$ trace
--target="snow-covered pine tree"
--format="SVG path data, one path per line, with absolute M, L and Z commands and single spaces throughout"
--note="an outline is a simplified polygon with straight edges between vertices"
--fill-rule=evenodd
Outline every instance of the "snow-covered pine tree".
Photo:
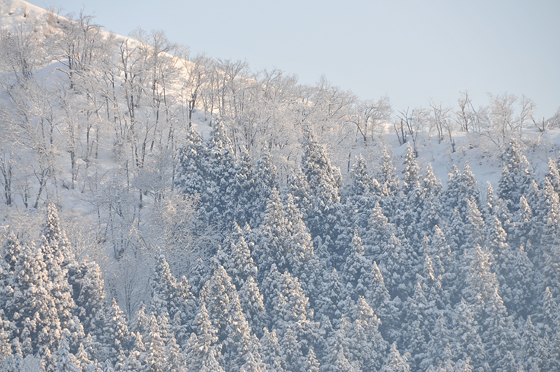
M 82 324 L 76 315 L 76 307 L 75 300 L 77 300 L 78 293 L 74 293 L 74 288 L 79 289 L 78 277 L 79 265 L 72 250 L 70 243 L 61 225 L 57 210 L 55 204 L 49 203 L 47 207 L 47 211 L 46 222 L 42 232 L 40 247 L 45 264 L 45 268 L 48 273 L 48 285 L 50 295 L 55 304 L 57 315 L 61 328 L 68 331 L 68 341 L 72 350 L 75 351 L 81 338 L 85 336 Z
M 216 336 L 218 330 L 214 327 L 210 318 L 204 302 L 201 302 L 200 308 L 194 323 L 197 327 L 197 333 L 192 333 L 187 343 L 185 349 L 185 356 L 188 363 L 188 372 L 197 372 L 205 369 L 209 372 L 215 367 L 214 371 L 224 371 L 218 361 L 221 357 L 220 352 L 221 348 L 216 344 L 218 340 Z
M 408 359 L 409 355 L 405 353 L 406 354 L 402 356 L 397 348 L 397 344 L 394 342 L 391 347 L 390 351 L 385 361 L 385 363 L 381 371 L 384 372 L 409 372 L 411 368 L 408 363 Z
M 263 334 L 260 340 L 259 346 L 259 350 L 266 367 L 269 372 L 283 372 L 284 370 L 282 363 L 282 352 L 276 332 L 274 328 L 270 333 L 266 327 Z
M 64 333 L 60 341 L 59 347 L 54 355 L 56 362 L 51 368 L 54 372 L 81 372 L 82 370 L 78 360 L 70 351 L 69 341 L 68 340 L 69 336 L 68 332 L 64 332 Z
M 341 178 L 339 170 L 332 166 L 324 148 L 312 138 L 309 135 L 303 143 L 304 154 L 302 158 L 302 166 L 301 168 L 307 182 L 308 190 L 293 189 L 291 191 L 304 215 L 304 219 L 305 223 L 308 227 L 312 237 L 320 236 L 324 238 L 328 236 L 334 241 L 336 240 L 336 215 L 339 208 L 340 199 L 339 190 L 341 186 Z M 310 205 L 304 205 L 300 204 L 300 199 L 305 199 L 309 200 Z M 307 195 L 303 194 L 307 190 Z
M 521 196 L 526 194 L 534 178 L 531 171 L 527 158 L 523 155 L 518 142 L 516 139 L 512 139 L 506 147 L 502 155 L 503 163 L 501 178 L 498 183 L 498 196 L 506 202 L 511 212 L 516 212 L 520 208 L 518 204 Z
M 347 218 L 347 222 L 351 222 L 351 226 L 358 229 L 361 234 L 365 233 L 367 229 L 369 221 L 369 214 L 375 203 L 380 197 L 373 195 L 373 180 L 368 173 L 366 160 L 360 155 L 355 160 L 350 172 L 350 176 L 351 182 L 344 196 L 345 202 L 345 207 Z
M 379 327 L 381 322 L 364 298 L 360 297 L 353 311 L 353 323 L 351 327 L 351 336 L 352 342 L 348 347 L 348 351 L 352 356 L 353 359 L 358 361 L 358 364 L 362 371 L 371 370 L 380 370 L 383 364 L 384 358 L 388 345 L 379 331 Z
M 206 283 L 201 291 L 200 298 L 200 303 L 205 305 L 205 309 L 213 326 L 217 331 L 218 343 L 222 343 L 227 336 L 226 329 L 227 325 L 231 322 L 231 307 L 230 303 L 234 297 L 238 297 L 235 287 L 231 282 L 231 278 L 223 267 L 218 264 L 214 267 L 214 272 L 211 279 Z

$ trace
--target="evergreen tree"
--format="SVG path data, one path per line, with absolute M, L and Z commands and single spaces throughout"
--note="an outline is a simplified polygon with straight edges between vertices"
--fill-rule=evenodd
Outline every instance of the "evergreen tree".
M 223 347 L 222 351 L 226 362 L 225 365 L 227 371 L 239 371 L 241 367 L 247 363 L 251 363 L 251 358 L 253 363 L 257 362 L 260 357 L 253 344 L 254 341 L 251 334 L 251 329 L 243 313 L 238 297 L 234 295 L 230 303 L 230 310 L 228 311 L 231 315 L 231 319 L 226 328 L 227 338 L 222 342 Z
M 531 208 L 525 196 L 521 196 L 519 204 L 519 209 L 514 218 L 514 224 L 515 228 L 513 230 L 511 240 L 514 245 L 522 246 L 531 242 L 535 242 L 537 230 L 536 227 L 537 221 L 535 221 L 535 217 Z
M 381 186 L 382 194 L 385 198 L 382 200 L 386 201 L 392 197 L 396 195 L 398 188 L 399 182 L 398 177 L 395 173 L 395 167 L 393 163 L 391 155 L 386 147 L 383 150 L 381 158 L 381 163 L 379 171 L 375 178 Z
M 115 298 L 113 298 L 110 306 L 107 307 L 107 311 L 105 315 L 105 319 L 103 331 L 104 336 L 102 340 L 103 345 L 107 348 L 111 360 L 116 360 L 120 354 L 129 349 L 132 343 L 132 336 L 129 330 L 126 318 L 123 312 L 120 308 Z
M 538 333 L 536 329 L 531 320 L 531 316 L 528 316 L 523 328 L 522 341 L 523 345 L 521 351 L 521 359 L 524 365 L 524 369 L 528 371 L 538 370 L 539 366 L 542 362 L 538 357 L 539 351 L 539 338 Z
M 379 331 L 379 327 L 381 322 L 364 298 L 360 297 L 355 307 L 353 315 L 354 320 L 351 330 L 352 345 L 348 345 L 348 351 L 352 356 L 353 359 L 358 361 L 358 364 L 362 371 L 371 370 L 380 370 L 383 364 L 384 356 L 388 345 Z
M 69 336 L 67 332 L 65 332 L 60 342 L 58 349 L 55 354 L 56 361 L 56 365 L 53 369 L 53 371 L 58 372 L 82 372 L 78 361 L 74 355 L 70 352 L 70 348 L 68 340 Z
M 421 203 L 419 206 L 421 211 L 419 221 L 417 221 L 417 228 L 420 233 L 430 231 L 437 225 L 441 225 L 443 222 L 442 218 L 443 212 L 443 207 L 441 197 L 443 190 L 440 180 L 434 174 L 431 164 L 429 164 L 426 169 L 423 179 L 421 180 L 420 199 Z
M 447 327 L 445 312 L 439 312 L 438 318 L 433 329 L 431 330 L 426 352 L 426 357 L 420 362 L 420 366 L 424 368 L 431 365 L 444 365 L 448 362 L 451 351 L 449 346 L 452 341 L 453 343 L 453 336 L 451 332 Z
M 105 306 L 106 296 L 104 282 L 100 268 L 95 262 L 86 260 L 80 264 L 75 277 L 74 294 L 76 306 L 74 311 L 84 328 L 84 333 L 92 336 L 99 341 L 103 340 L 104 336 L 105 314 Z
M 263 297 L 256 282 L 253 277 L 249 277 L 243 284 L 239 292 L 239 300 L 245 316 L 250 325 L 252 330 L 259 336 L 261 336 L 266 323 L 266 313 L 263 300 Z
M 340 200 L 339 189 L 341 186 L 341 177 L 338 169 L 332 167 L 324 148 L 313 139 L 308 137 L 303 144 L 304 154 L 302 158 L 302 170 L 307 182 L 309 190 L 298 190 L 294 189 L 292 193 L 296 199 L 300 208 L 304 214 L 304 220 L 310 231 L 312 237 L 319 236 L 324 237 L 329 236 L 333 241 L 336 240 L 336 214 Z M 298 199 L 303 197 L 310 201 L 308 206 L 300 204 Z M 309 191 L 313 192 L 306 195 L 301 191 Z
M 427 350 L 427 344 L 429 340 L 429 332 L 434 322 L 432 311 L 421 286 L 418 282 L 413 297 L 408 297 L 403 306 L 402 318 L 401 337 L 399 341 L 403 343 L 403 347 L 411 355 L 410 362 L 411 368 L 416 369 L 422 366 L 418 365 L 424 357 Z
M 283 369 L 287 371 L 299 372 L 303 372 L 307 361 L 302 350 L 302 345 L 298 338 L 297 332 L 289 325 L 284 330 L 280 346 L 282 351 L 281 357 Z
M 507 202 L 509 209 L 513 212 L 518 210 L 520 197 L 526 194 L 533 179 L 528 161 L 522 153 L 518 142 L 513 138 L 506 148 L 502 156 L 504 163 L 502 169 L 501 177 L 498 183 L 498 196 L 502 199 Z
M 277 288 L 273 298 L 273 308 L 272 317 L 274 328 L 278 330 L 279 334 L 283 337 L 288 328 L 294 332 L 305 348 L 308 341 L 312 336 L 316 325 L 313 321 L 313 313 L 309 306 L 309 299 L 305 295 L 297 278 L 286 272 L 280 276 Z
M 410 367 L 408 363 L 408 354 L 401 355 L 397 348 L 396 343 L 393 343 L 391 347 L 390 352 L 381 371 L 384 372 L 410 372 Z
M 545 336 L 543 342 L 543 348 L 544 354 L 541 360 L 545 363 L 541 366 L 545 370 L 554 370 L 560 368 L 560 311 L 557 302 L 548 286 L 545 290 L 544 299 L 542 307 L 542 319 L 544 327 Z
M 231 277 L 233 283 L 236 287 L 239 290 L 244 282 L 250 277 L 257 278 L 257 268 L 254 264 L 250 248 L 243 235 L 243 231 L 235 222 L 231 234 L 224 243 L 225 250 L 224 255 L 223 266 Z
M 259 350 L 266 367 L 269 372 L 280 372 L 284 371 L 282 364 L 282 354 L 278 338 L 274 328 L 270 333 L 266 327 L 264 333 L 260 340 Z
M 234 297 L 237 297 L 237 292 L 231 281 L 230 277 L 221 265 L 216 265 L 213 276 L 205 285 L 201 292 L 200 300 L 205 306 L 207 310 L 209 318 L 214 328 L 218 330 L 218 340 L 220 344 L 226 337 L 226 327 L 231 322 L 232 310 L 230 303 Z
M 210 318 L 204 302 L 201 302 L 200 309 L 195 320 L 195 324 L 197 327 L 197 333 L 192 333 L 186 345 L 186 359 L 188 362 L 188 372 L 201 371 L 205 369 L 210 372 L 214 367 L 216 371 L 224 370 L 218 362 L 220 358 L 220 348 L 215 344 L 219 341 L 216 335 L 219 331 L 214 327 Z
M 74 293 L 73 289 L 78 287 L 77 278 L 77 273 L 79 266 L 71 249 L 70 243 L 67 238 L 61 226 L 60 220 L 58 216 L 58 212 L 54 204 L 49 203 L 47 209 L 46 223 L 43 229 L 40 248 L 48 277 L 48 282 L 47 287 L 50 293 L 50 297 L 54 302 L 58 320 L 62 329 L 69 331 L 69 337 L 68 341 L 73 348 L 77 347 L 78 340 L 84 336 L 84 332 L 83 327 L 75 313 L 76 307 Z
M 308 372 L 319 372 L 320 370 L 320 364 L 313 350 L 313 348 L 310 348 L 307 357 L 307 362 L 305 367 L 305 371 Z
M 17 337 L 24 355 L 37 354 L 48 361 L 57 349 L 63 329 L 58 314 L 58 301 L 51 295 L 49 277 L 45 262 L 41 250 L 30 244 L 21 247 L 21 251 L 16 261 L 14 269 L 14 277 L 10 280 L 11 284 L 9 291 L 10 295 L 4 304 L 3 309 L 7 319 L 13 322 L 13 337 Z
M 374 187 L 373 179 L 369 175 L 367 169 L 367 163 L 361 155 L 355 159 L 355 163 L 352 167 L 350 173 L 351 182 L 346 197 L 346 215 L 348 220 L 353 222 L 351 225 L 358 229 L 361 234 L 365 233 L 368 226 L 370 210 L 374 207 L 374 202 L 378 200 L 378 197 L 374 197 L 373 191 Z
M 420 188 L 420 170 L 416 160 L 416 155 L 411 146 L 407 144 L 403 174 L 403 184 L 402 189 L 406 196 L 410 195 L 413 191 L 418 192 Z
M 176 184 L 181 191 L 188 195 L 200 195 L 204 192 L 205 186 L 205 179 L 204 170 L 202 166 L 203 159 L 206 155 L 202 136 L 191 127 L 187 130 L 187 134 L 182 148 L 180 149 L 178 157 L 179 161 L 178 174 L 176 180 Z
M 10 322 L 4 318 L 3 311 L 0 310 L 0 366 L 2 366 L 6 360 L 12 356 L 12 348 L 11 343 L 12 333 L 10 328 Z
M 464 167 L 462 173 L 456 165 L 453 165 L 453 172 L 448 174 L 447 190 L 442 194 L 444 209 L 449 217 L 452 215 L 455 208 L 457 208 L 463 220 L 466 220 L 467 200 L 475 201 L 478 209 L 480 202 L 480 194 L 475 177 L 470 168 L 468 162 Z
M 451 346 L 454 353 L 458 359 L 466 361 L 471 361 L 474 368 L 486 370 L 490 369 L 487 364 L 485 347 L 478 332 L 479 326 L 475 318 L 475 314 L 473 310 L 473 306 L 468 304 L 463 298 L 461 302 L 456 305 L 455 310 L 456 315 L 453 319 L 453 332 L 455 336 L 455 343 Z
M 322 284 L 320 289 L 314 300 L 315 305 L 314 307 L 317 317 L 326 316 L 330 318 L 340 318 L 341 303 L 344 289 L 336 269 L 332 269 L 332 271 L 324 270 L 323 275 Z
M 359 296 L 365 296 L 367 291 L 370 289 L 374 279 L 371 274 L 371 271 L 373 266 L 371 262 L 364 257 L 365 250 L 357 230 L 355 230 L 354 237 L 352 241 L 352 248 L 350 254 L 346 257 L 346 262 L 344 266 L 343 277 L 346 283 L 346 291 L 349 299 L 355 302 L 357 301 Z
M 255 180 L 255 196 L 252 202 L 253 207 L 251 215 L 248 222 L 250 226 L 257 227 L 262 223 L 266 209 L 267 201 L 274 189 L 278 188 L 276 177 L 277 171 L 275 166 L 272 161 L 272 157 L 269 153 L 265 153 L 262 157 L 257 160 Z
M 547 178 L 545 181 L 545 200 L 547 211 L 544 219 L 544 223 L 541 238 L 540 252 L 536 253 L 536 256 L 539 261 L 537 265 L 542 271 L 544 276 L 546 285 L 549 286 L 555 295 L 560 294 L 560 249 L 558 243 L 560 240 L 560 197 L 554 190 Z

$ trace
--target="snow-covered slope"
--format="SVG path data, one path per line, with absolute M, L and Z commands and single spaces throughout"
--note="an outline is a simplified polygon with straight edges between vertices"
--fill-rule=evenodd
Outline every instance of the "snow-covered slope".
M 38 17 L 49 14 L 48 11 L 39 7 L 22 0 L 0 0 L 0 27 L 4 29 L 8 29 L 18 25 L 32 17 Z

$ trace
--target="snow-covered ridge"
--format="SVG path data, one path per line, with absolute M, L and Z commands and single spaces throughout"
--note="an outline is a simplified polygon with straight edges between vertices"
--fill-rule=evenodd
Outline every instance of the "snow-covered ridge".
M 38 17 L 50 13 L 46 10 L 22 0 L 0 0 L 0 27 L 4 29 L 16 26 L 30 17 Z

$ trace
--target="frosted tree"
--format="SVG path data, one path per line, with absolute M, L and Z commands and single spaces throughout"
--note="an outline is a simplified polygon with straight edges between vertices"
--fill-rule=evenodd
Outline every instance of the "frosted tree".
M 284 219 L 287 223 L 286 228 L 288 235 L 286 241 L 286 251 L 282 253 L 287 257 L 288 269 L 296 276 L 302 279 L 307 275 L 307 264 L 311 261 L 314 256 L 314 249 L 310 234 L 304 221 L 303 216 L 294 202 L 291 193 L 285 197 Z M 309 284 L 308 279 L 305 284 Z
M 300 341 L 306 344 L 311 338 L 317 325 L 313 320 L 313 312 L 309 305 L 309 298 L 305 295 L 297 278 L 286 272 L 280 276 L 278 285 L 273 300 L 273 306 L 272 319 L 274 328 L 278 330 L 280 336 L 283 336 L 288 327 L 294 332 Z
M 524 367 L 527 371 L 538 370 L 539 366 L 542 362 L 539 357 L 539 337 L 538 332 L 533 323 L 529 315 L 523 327 L 522 334 L 521 338 L 523 343 L 520 355 L 523 362 Z
M 552 370 L 559 367 L 558 358 L 560 357 L 559 353 L 560 337 L 560 323 L 559 308 L 557 302 L 548 286 L 545 290 L 542 308 L 542 318 L 544 325 L 544 332 L 545 334 L 543 342 L 546 353 L 546 357 L 542 359 L 545 363 L 542 368 Z
M 451 346 L 454 353 L 459 359 L 466 360 L 470 358 L 474 367 L 478 368 L 486 366 L 486 354 L 484 345 L 478 331 L 480 328 L 476 320 L 472 305 L 470 305 L 462 298 L 455 308 L 456 317 L 453 318 L 453 325 L 454 341 Z
M 241 367 L 251 360 L 252 358 L 254 362 L 258 363 L 260 356 L 255 348 L 250 326 L 243 313 L 238 297 L 234 295 L 230 304 L 231 321 L 227 324 L 225 331 L 227 335 L 222 344 L 223 346 L 222 352 L 226 361 L 225 368 L 232 371 L 239 371 Z
M 145 320 L 144 333 L 142 336 L 142 347 L 138 347 L 138 360 L 146 370 L 155 371 L 178 370 L 182 370 L 184 365 L 184 361 L 179 348 L 172 333 L 168 332 L 167 316 L 163 315 L 156 319 L 156 314 L 152 313 Z
M 276 189 L 273 189 L 268 199 L 263 221 L 257 233 L 257 242 L 253 254 L 259 269 L 259 280 L 262 280 L 262 276 L 268 272 L 273 264 L 282 264 L 276 259 L 276 255 L 284 251 L 283 246 L 286 233 L 284 215 L 284 207 L 280 195 Z
M 260 360 L 260 356 L 256 350 L 255 349 L 256 353 L 250 352 L 247 354 L 246 358 L 246 362 L 241 366 L 240 371 L 241 372 L 266 372 L 268 371 L 265 364 Z
M 42 236 L 41 246 L 42 257 L 45 263 L 45 268 L 48 273 L 49 289 L 51 297 L 55 303 L 58 320 L 62 328 L 70 331 L 68 342 L 73 346 L 77 347 L 77 341 L 84 336 L 83 327 L 75 314 L 77 294 L 73 293 L 73 288 L 77 280 L 76 276 L 79 266 L 71 249 L 70 243 L 63 230 L 58 216 L 58 212 L 54 204 L 49 203 L 47 207 L 46 223 L 43 229 Z
M 101 271 L 98 265 L 94 262 L 87 260 L 80 264 L 75 277 L 74 296 L 76 299 L 76 307 L 74 311 L 77 315 L 84 328 L 84 333 L 94 336 L 100 342 L 104 337 L 105 313 L 105 308 L 106 296 L 104 282 Z
M 538 222 L 537 222 L 532 210 L 525 196 L 521 196 L 519 203 L 519 209 L 517 213 L 514 217 L 514 222 L 515 228 L 510 236 L 513 243 L 520 245 L 525 245 L 536 240 L 537 232 L 536 226 Z
M 52 369 L 56 372 L 82 372 L 78 361 L 74 355 L 70 352 L 70 348 L 68 340 L 68 335 L 66 332 L 62 337 L 58 349 L 55 354 L 56 362 L 56 366 Z
M 266 273 L 273 263 L 282 271 L 287 270 L 297 276 L 302 276 L 305 272 L 306 266 L 314 256 L 314 251 L 311 237 L 303 220 L 303 216 L 293 201 L 292 196 L 288 194 L 284 203 L 280 199 L 279 193 L 273 191 L 267 205 L 267 210 L 262 224 L 257 232 L 257 243 L 255 249 L 256 260 L 259 268 L 259 272 Z
M 342 282 L 336 269 L 332 269 L 332 271 L 326 270 L 323 273 L 322 284 L 314 299 L 316 315 L 319 319 L 321 315 L 331 318 L 337 318 L 340 316 L 340 312 L 342 305 L 344 287 Z
M 276 179 L 277 171 L 273 161 L 272 157 L 269 153 L 265 153 L 262 157 L 257 160 L 255 172 L 256 176 L 254 188 L 255 197 L 252 202 L 254 207 L 248 224 L 254 227 L 258 227 L 262 222 L 268 199 L 273 190 L 278 188 Z
M 238 291 L 240 303 L 246 318 L 256 335 L 261 336 L 264 327 L 266 323 L 266 313 L 262 295 L 255 280 L 251 275 L 243 284 L 240 290 Z
M 420 170 L 416 160 L 416 156 L 411 146 L 407 144 L 404 166 L 403 175 L 403 183 L 402 188 L 406 196 L 408 196 L 415 190 L 419 191 L 420 187 Z
M 250 277 L 257 278 L 257 268 L 253 262 L 250 246 L 245 239 L 243 230 L 235 222 L 231 234 L 224 243 L 224 256 L 223 265 L 227 272 L 232 277 L 232 281 L 235 286 L 239 290 L 244 282 Z
M 421 210 L 421 196 L 420 173 L 420 169 L 417 162 L 415 153 L 411 147 L 407 144 L 407 148 L 404 163 L 402 188 L 396 198 L 396 204 L 393 213 L 392 222 L 406 234 L 407 238 L 412 241 L 418 240 L 416 226 Z M 412 205 L 416 207 L 409 208 Z
M 434 280 L 440 282 L 442 290 L 442 294 L 444 302 L 451 302 L 451 297 L 455 289 L 454 289 L 458 284 L 455 282 L 457 277 L 456 264 L 456 252 L 452 251 L 451 248 L 443 231 L 440 227 L 436 225 L 433 230 L 431 240 L 427 241 L 424 250 L 425 254 L 431 259 L 433 272 Z
M 383 322 L 381 328 L 385 335 L 390 334 L 393 338 L 393 334 L 396 330 L 400 314 L 399 310 L 395 304 L 391 299 L 389 292 L 385 286 L 383 275 L 375 262 L 371 273 L 374 280 L 371 287 L 370 286 L 366 300 L 371 306 L 375 313 L 379 315 Z
M 318 360 L 313 349 L 314 348 L 310 348 L 308 353 L 307 356 L 307 362 L 305 366 L 305 371 L 310 372 L 319 372 L 320 370 L 320 364 Z
M 445 312 L 440 312 L 437 319 L 434 327 L 430 332 L 430 336 L 425 357 L 420 363 L 420 367 L 426 367 L 432 365 L 444 364 L 448 359 L 448 352 L 451 353 L 449 345 L 454 339 L 452 332 L 447 328 Z
M 502 360 L 506 358 L 507 354 L 511 349 L 516 350 L 519 348 L 519 338 L 512 317 L 509 316 L 501 298 L 496 288 L 491 297 L 486 299 L 487 301 L 482 319 L 483 319 L 484 332 L 482 332 L 482 338 L 489 357 L 489 363 L 491 368 L 495 369 L 502 364 Z
M 543 271 L 546 285 L 549 286 L 555 295 L 559 293 L 558 289 L 560 284 L 560 272 L 558 269 L 560 265 L 558 242 L 560 238 L 560 198 L 553 188 L 548 179 L 545 179 L 545 191 L 544 200 L 546 207 L 546 211 L 544 217 L 544 222 L 541 237 L 541 244 L 537 247 L 541 252 L 535 252 L 538 267 Z
M 10 322 L 6 319 L 4 317 L 3 311 L 0 311 L 0 366 L 4 364 L 7 359 L 12 357 L 12 351 L 11 338 L 12 338 L 10 326 Z
M 530 314 L 534 313 L 537 302 L 537 296 L 534 290 L 537 286 L 538 277 L 535 272 L 535 267 L 528 257 L 522 245 L 518 251 L 513 263 L 509 266 L 507 287 L 508 286 L 509 290 L 508 296 L 504 292 L 504 302 L 506 306 L 512 313 L 523 316 L 525 318 Z
M 373 264 L 368 259 L 364 257 L 365 250 L 357 231 L 355 229 L 351 250 L 346 259 L 346 262 L 344 266 L 343 277 L 346 284 L 346 292 L 349 300 L 356 302 L 359 296 L 365 296 L 367 291 L 371 288 L 374 280 L 371 275 L 371 271 Z
M 518 203 L 522 195 L 526 194 L 533 179 L 534 178 L 530 170 L 530 166 L 526 158 L 522 153 L 518 142 L 513 138 L 506 147 L 502 157 L 504 161 L 501 177 L 498 183 L 498 196 L 507 202 L 509 207 L 512 212 L 516 211 L 519 207 Z
M 284 371 L 282 364 L 282 352 L 276 332 L 274 328 L 270 333 L 266 327 L 264 333 L 260 340 L 259 350 L 263 360 L 269 372 L 280 372 Z
M 373 207 L 374 203 L 377 199 L 373 193 L 374 185 L 373 180 L 368 173 L 366 160 L 360 154 L 355 160 L 350 172 L 351 183 L 347 191 L 345 207 L 347 214 L 348 222 L 352 221 L 352 225 L 356 228 L 358 228 L 360 233 L 364 234 L 368 226 L 369 218 L 369 212 Z
M 393 163 L 391 154 L 387 148 L 388 147 L 384 147 L 381 158 L 381 162 L 379 170 L 375 176 L 375 178 L 381 186 L 382 195 L 389 198 L 393 197 L 396 193 L 398 189 L 399 183 L 398 176 L 395 171 L 396 169 Z M 385 201 L 388 198 L 384 198 Z
M 216 372 L 223 369 L 216 359 L 220 359 L 220 349 L 215 343 L 219 340 L 216 336 L 218 330 L 213 326 L 208 314 L 204 302 L 202 302 L 195 321 L 197 328 L 197 333 L 192 333 L 186 345 L 186 358 L 188 362 L 188 371 L 192 372 L 204 370 L 211 371 L 211 367 L 215 368 Z
M 205 180 L 202 165 L 202 159 L 206 156 L 204 144 L 201 135 L 191 128 L 187 131 L 185 140 L 182 146 L 179 150 L 178 160 L 179 162 L 178 173 L 175 179 L 176 186 L 184 193 L 190 195 L 201 194 L 204 190 Z
M 420 234 L 423 232 L 432 231 L 435 225 L 442 225 L 443 206 L 441 201 L 441 197 L 443 190 L 440 180 L 435 176 L 431 164 L 429 164 L 421 181 L 420 187 L 421 185 L 420 203 L 419 207 L 421 210 L 417 228 Z
M 320 236 L 324 237 L 329 236 L 332 240 L 336 240 L 336 232 L 335 228 L 336 214 L 340 200 L 339 189 L 341 186 L 341 177 L 339 171 L 332 166 L 324 148 L 320 145 L 309 135 L 303 143 L 304 154 L 302 158 L 302 171 L 305 176 L 309 189 L 313 192 L 307 195 L 303 194 L 304 190 L 299 190 L 293 189 L 292 192 L 304 214 L 304 220 L 309 229 L 312 236 Z M 302 197 L 308 199 L 310 203 L 309 206 L 301 205 L 298 199 Z
M 7 319 L 13 321 L 13 337 L 17 338 L 20 344 L 23 355 L 37 354 L 49 361 L 58 346 L 63 329 L 57 311 L 57 301 L 50 293 L 49 275 L 41 250 L 30 244 L 21 247 L 20 253 L 14 267 L 14 276 L 10 281 L 9 296 L 4 300 L 3 309 Z
M 206 214 L 209 221 L 214 222 L 233 222 L 232 208 L 235 186 L 235 160 L 231 142 L 222 123 L 218 122 L 214 127 L 206 151 L 206 157 L 204 157 L 201 165 L 205 172 L 204 177 L 207 189 L 201 195 L 202 201 L 206 206 Z M 219 219 L 224 217 L 225 221 Z
M 411 368 L 419 368 L 423 357 L 426 353 L 429 339 L 429 332 L 435 319 L 434 318 L 433 310 L 427 300 L 424 294 L 420 283 L 417 283 L 413 297 L 408 297 L 403 306 L 402 319 L 406 320 L 402 323 L 401 330 L 401 338 L 399 341 L 403 343 L 403 348 L 411 354 L 410 362 Z
M 127 321 L 123 312 L 119 306 L 115 298 L 113 298 L 109 307 L 108 305 L 105 317 L 103 332 L 104 337 L 102 338 L 104 346 L 108 348 L 108 352 L 111 359 L 116 361 L 119 354 L 130 348 L 133 340 L 128 325 Z
M 352 344 L 348 346 L 348 350 L 352 355 L 355 361 L 356 359 L 360 367 L 364 371 L 369 369 L 380 370 L 382 366 L 385 353 L 388 346 L 379 330 L 381 322 L 364 298 L 360 297 L 354 309 L 353 314 L 354 321 L 351 327 Z
M 196 301 L 185 276 L 180 282 L 174 277 L 164 256 L 160 255 L 157 259 L 156 265 L 150 281 L 152 289 L 152 300 L 150 304 L 150 311 L 155 313 L 157 317 L 167 316 L 170 326 L 175 337 L 179 343 L 185 342 L 192 329 L 192 321 L 196 314 Z
M 397 348 L 396 343 L 393 343 L 390 350 L 389 354 L 386 359 L 383 368 L 380 370 L 383 372 L 410 372 L 410 367 L 408 363 L 408 354 L 401 355 Z
M 231 283 L 231 279 L 225 270 L 222 265 L 216 265 L 213 276 L 205 285 L 200 294 L 200 302 L 205 304 L 209 318 L 214 328 L 218 330 L 219 343 L 226 338 L 226 327 L 231 321 L 231 308 L 230 303 L 234 297 L 237 297 L 235 286 Z
M 478 188 L 476 180 L 468 164 L 465 165 L 462 173 L 457 166 L 453 164 L 453 172 L 448 174 L 448 178 L 447 187 L 442 197 L 445 210 L 448 216 L 452 214 L 454 209 L 458 208 L 462 218 L 464 219 L 467 208 L 467 200 L 472 200 L 472 197 L 477 204 L 477 208 L 480 201 L 480 192 Z
M 298 337 L 297 333 L 291 326 L 287 326 L 284 331 L 280 344 L 282 354 L 281 357 L 283 369 L 287 371 L 303 371 L 307 362 L 302 349 L 302 344 Z

